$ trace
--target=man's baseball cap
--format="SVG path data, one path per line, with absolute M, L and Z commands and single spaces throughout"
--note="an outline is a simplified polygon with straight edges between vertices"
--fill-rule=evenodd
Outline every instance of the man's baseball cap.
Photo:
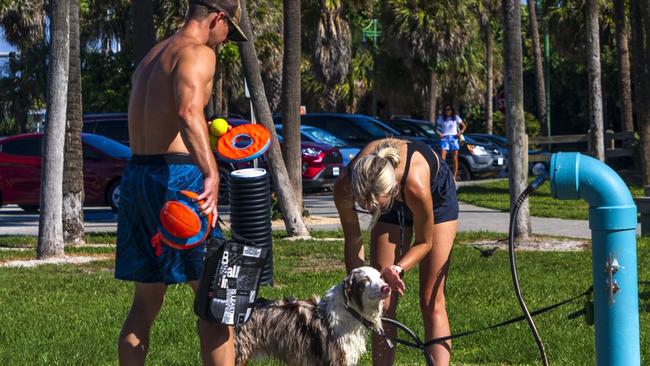
M 247 42 L 248 40 L 240 26 L 241 16 L 241 5 L 240 0 L 189 0 L 190 4 L 200 4 L 217 11 L 223 12 L 228 19 L 231 27 L 230 32 L 228 35 L 228 39 L 235 42 Z

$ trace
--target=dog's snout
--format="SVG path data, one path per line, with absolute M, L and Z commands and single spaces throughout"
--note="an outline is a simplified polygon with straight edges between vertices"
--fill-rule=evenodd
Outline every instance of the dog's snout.
M 390 292 L 390 286 L 388 285 L 383 285 L 381 288 L 382 295 L 383 294 L 389 294 Z

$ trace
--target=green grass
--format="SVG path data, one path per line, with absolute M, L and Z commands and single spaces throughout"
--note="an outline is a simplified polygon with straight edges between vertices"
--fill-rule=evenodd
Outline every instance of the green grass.
M 0 365 L 116 365 L 116 338 L 130 305 L 133 285 L 113 279 L 113 259 L 76 266 L 43 266 L 36 268 L 0 268 Z M 448 310 L 453 333 L 492 324 L 520 314 L 512 288 L 506 251 L 497 251 L 493 257 L 481 258 L 476 250 L 463 244 L 480 239 L 496 240 L 504 235 L 485 233 L 460 234 L 453 255 L 447 290 Z M 275 288 L 264 287 L 261 296 L 272 299 L 288 296 L 302 298 L 322 293 L 343 278 L 342 241 L 326 242 L 308 241 L 290 242 L 277 239 L 274 246 Z M 572 296 L 585 290 L 591 283 L 591 252 L 522 252 L 517 255 L 523 291 L 530 308 L 538 308 Z M 149 361 L 149 365 L 199 365 L 195 318 L 192 312 L 192 294 L 188 286 L 172 286 L 153 330 Z M 526 323 L 513 325 L 455 340 L 452 353 L 454 365 L 539 365 L 537 350 Z M 582 318 L 568 320 L 566 316 L 582 306 L 580 301 L 535 318 L 551 362 L 555 365 L 594 365 L 594 328 L 586 325 Z M 638 246 L 642 365 L 650 361 L 650 240 L 641 239 Z M 407 290 L 398 310 L 399 319 L 417 332 L 423 334 L 418 305 L 417 286 L 417 269 L 406 275 Z M 419 352 L 399 347 L 395 365 L 424 365 Z M 104 248 L 75 248 L 67 251 L 81 254 L 106 254 L 114 252 L 112 247 Z M 0 246 L 24 246 L 29 240 L 25 238 L 0 238 Z M 0 251 L 1 260 L 26 256 L 24 252 L 15 249 Z M 367 354 L 360 364 L 370 365 Z M 259 362 L 254 365 L 276 364 Z
M 551 197 L 550 186 L 547 182 L 538 188 L 529 198 L 530 215 L 543 217 L 588 220 L 588 204 L 582 200 L 559 201 Z M 508 189 L 509 185 L 507 180 L 503 180 L 479 185 L 462 187 L 458 191 L 458 200 L 464 202 L 474 205 L 493 209 L 505 212 L 509 212 L 509 193 Z M 643 188 L 638 186 L 633 186 L 629 188 L 634 197 L 643 196 Z

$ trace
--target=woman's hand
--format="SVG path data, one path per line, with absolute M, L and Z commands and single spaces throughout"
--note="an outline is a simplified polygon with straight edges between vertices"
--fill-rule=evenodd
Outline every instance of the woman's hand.
M 405 290 L 405 285 L 397 272 L 392 265 L 383 269 L 381 273 L 382 277 L 391 288 L 393 291 L 397 291 L 401 295 L 403 295 Z

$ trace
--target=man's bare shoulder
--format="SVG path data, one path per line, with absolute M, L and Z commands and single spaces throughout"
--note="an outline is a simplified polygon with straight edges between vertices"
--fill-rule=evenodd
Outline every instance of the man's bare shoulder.
M 177 63 L 184 63 L 186 62 L 197 63 L 201 65 L 205 65 L 209 64 L 214 65 L 216 62 L 216 54 L 214 50 L 209 47 L 205 45 L 189 44 L 185 44 L 180 47 L 177 53 Z

